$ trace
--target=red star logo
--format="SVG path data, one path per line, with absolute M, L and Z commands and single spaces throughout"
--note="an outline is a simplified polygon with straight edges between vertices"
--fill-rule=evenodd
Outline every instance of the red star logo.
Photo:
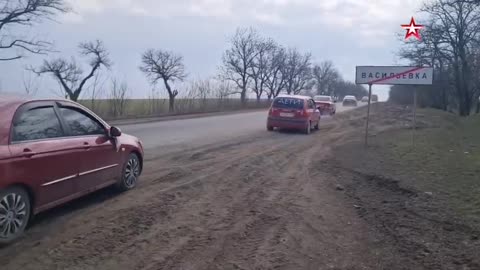
M 406 37 L 405 35 L 405 40 L 407 40 L 412 37 L 414 37 L 418 40 L 421 40 L 419 30 L 425 27 L 422 25 L 416 24 L 414 18 L 412 17 L 409 25 L 401 25 L 402 28 L 407 30 Z

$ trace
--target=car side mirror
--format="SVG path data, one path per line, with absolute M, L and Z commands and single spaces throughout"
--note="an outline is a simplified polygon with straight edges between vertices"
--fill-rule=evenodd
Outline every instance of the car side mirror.
M 113 126 L 110 129 L 110 136 L 113 137 L 118 137 L 122 135 L 122 133 L 120 129 L 120 128 Z

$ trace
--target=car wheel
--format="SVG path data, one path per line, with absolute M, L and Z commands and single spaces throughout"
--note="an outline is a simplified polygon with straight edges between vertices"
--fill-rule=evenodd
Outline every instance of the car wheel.
M 0 191 L 0 245 L 10 244 L 23 234 L 30 218 L 31 210 L 30 198 L 27 192 L 23 189 L 19 187 L 13 187 Z
M 126 191 L 134 188 L 137 184 L 138 178 L 140 175 L 140 161 L 137 155 L 133 153 L 129 155 L 129 156 L 123 167 L 122 174 L 120 178 L 120 182 L 117 184 L 118 188 L 122 191 Z
M 319 130 L 319 127 L 320 121 L 319 119 L 314 127 L 315 130 Z
M 304 133 L 308 135 L 311 133 L 311 123 L 312 122 L 308 121 L 307 126 L 305 129 Z
M 267 125 L 267 130 L 269 131 L 273 131 L 274 129 L 274 127 L 272 126 Z

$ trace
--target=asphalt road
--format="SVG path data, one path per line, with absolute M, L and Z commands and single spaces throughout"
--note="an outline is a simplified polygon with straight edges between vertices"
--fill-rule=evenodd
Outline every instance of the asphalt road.
M 214 116 L 199 118 L 134 124 L 120 126 L 123 132 L 133 135 L 141 139 L 144 144 L 145 148 L 152 148 L 182 144 L 183 145 L 194 144 L 208 144 L 226 140 L 250 134 L 254 132 L 266 130 L 265 123 L 266 123 L 267 111 L 262 111 L 258 112 L 242 113 L 228 115 Z M 356 108 L 354 107 L 343 107 L 339 102 L 337 105 L 337 114 L 346 111 Z M 328 121 L 329 116 L 323 116 L 322 120 Z M 365 105 L 359 102 L 359 107 Z

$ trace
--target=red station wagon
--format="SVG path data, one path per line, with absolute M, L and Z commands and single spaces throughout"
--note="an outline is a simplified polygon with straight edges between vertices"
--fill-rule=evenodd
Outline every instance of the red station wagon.
M 122 190 L 128 190 L 135 187 L 142 169 L 143 155 L 143 148 L 139 139 L 122 133 L 118 128 L 112 127 L 86 108 L 76 103 L 65 100 L 29 100 L 0 96 L 0 244 L 7 244 L 21 236 L 31 216 L 38 213 L 110 185 L 116 185 Z
M 277 96 L 274 100 L 269 111 L 267 123 L 267 130 L 271 131 L 275 128 L 297 129 L 302 130 L 305 134 L 310 134 L 312 128 L 318 130 L 321 117 L 320 112 L 316 106 L 314 100 L 307 96 L 291 95 L 285 96 Z

